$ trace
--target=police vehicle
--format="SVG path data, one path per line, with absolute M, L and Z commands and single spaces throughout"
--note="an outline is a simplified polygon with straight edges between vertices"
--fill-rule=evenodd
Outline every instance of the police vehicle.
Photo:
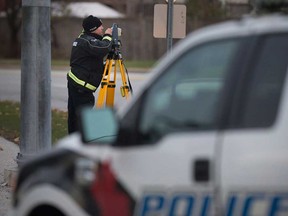
M 14 194 L 12 215 L 34 216 L 38 215 L 73 216 L 101 215 L 106 216 L 127 216 L 131 215 L 150 216 L 178 215 L 185 216 L 288 216 L 288 79 L 287 75 L 288 63 L 288 18 L 280 13 L 261 16 L 248 16 L 241 19 L 210 26 L 193 32 L 174 49 L 172 54 L 164 57 L 154 69 L 143 88 L 125 107 L 114 112 L 108 109 L 98 110 L 83 110 L 81 117 L 81 134 L 76 133 L 61 140 L 53 151 L 29 162 L 21 168 Z M 280 1 L 274 1 L 273 8 Z

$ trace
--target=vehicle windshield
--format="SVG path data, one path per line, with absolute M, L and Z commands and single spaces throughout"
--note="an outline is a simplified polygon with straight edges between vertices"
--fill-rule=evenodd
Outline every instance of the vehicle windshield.
M 215 129 L 219 104 L 222 97 L 224 85 L 231 64 L 239 49 L 242 40 L 238 38 L 221 40 L 203 44 L 195 47 L 186 52 L 171 64 L 166 70 L 153 84 L 147 93 L 145 101 L 142 107 L 141 118 L 139 126 L 140 133 L 146 140 L 146 142 L 154 142 L 167 134 L 175 132 L 190 130 L 204 130 Z

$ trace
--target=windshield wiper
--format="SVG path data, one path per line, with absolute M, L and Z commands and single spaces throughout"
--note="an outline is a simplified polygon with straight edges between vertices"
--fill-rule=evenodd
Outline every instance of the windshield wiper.
M 92 139 L 86 142 L 92 143 L 99 140 L 103 139 L 108 138 L 116 137 L 118 135 L 108 135 L 104 136 L 98 137 L 94 139 Z
M 158 116 L 155 121 L 156 121 L 155 125 L 159 125 L 159 122 L 161 125 L 161 123 L 173 128 L 181 128 L 179 129 L 188 128 L 199 128 L 204 126 L 206 126 L 196 121 L 193 121 L 189 120 L 183 121 L 171 118 L 172 117 L 168 116 L 160 115 L 162 116 Z

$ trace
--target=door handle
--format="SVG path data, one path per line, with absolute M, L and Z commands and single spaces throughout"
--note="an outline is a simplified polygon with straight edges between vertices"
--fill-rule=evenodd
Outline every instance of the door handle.
M 194 176 L 194 180 L 197 182 L 208 182 L 210 179 L 210 163 L 208 159 L 196 159 L 194 162 L 194 170 L 193 174 Z

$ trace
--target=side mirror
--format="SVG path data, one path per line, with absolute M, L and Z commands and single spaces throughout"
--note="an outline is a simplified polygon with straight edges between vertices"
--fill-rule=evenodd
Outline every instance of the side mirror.
M 116 141 L 118 130 L 119 125 L 114 112 L 113 110 L 108 108 L 102 109 L 92 109 L 91 107 L 81 108 L 79 115 L 80 114 L 79 118 L 80 122 L 80 131 L 83 143 L 101 143 L 106 144 L 104 143 L 110 144 Z

